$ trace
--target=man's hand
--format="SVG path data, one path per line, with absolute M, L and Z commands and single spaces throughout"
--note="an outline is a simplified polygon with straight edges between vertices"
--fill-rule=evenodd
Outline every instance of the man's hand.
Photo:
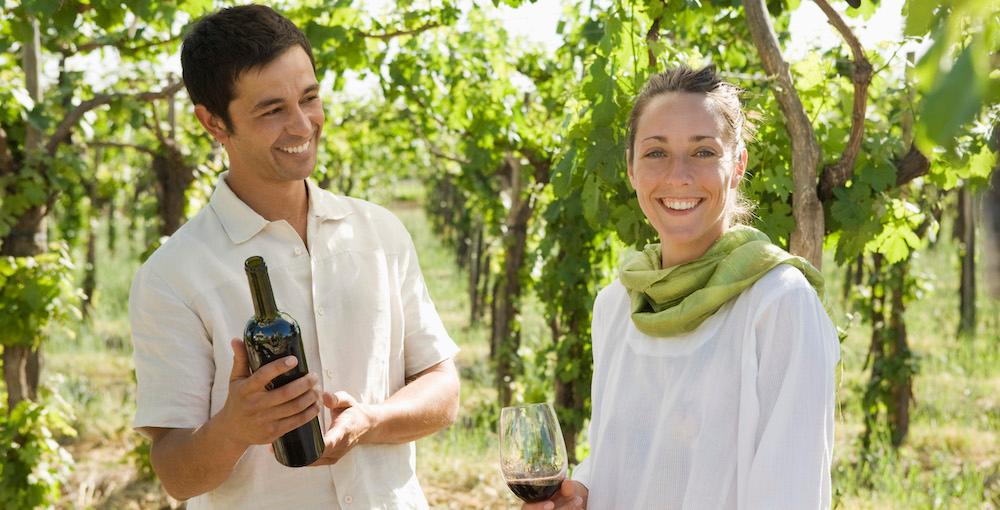
M 360 404 L 349 394 L 343 391 L 339 391 L 333 394 L 324 391 L 322 398 L 324 404 L 330 411 L 329 427 L 324 435 L 325 449 L 320 458 L 310 466 L 316 466 L 334 464 L 350 451 L 373 426 L 374 420 L 368 407 Z
M 587 499 L 589 491 L 584 485 L 579 482 L 567 479 L 563 481 L 558 493 L 548 500 L 542 502 L 532 503 L 527 503 L 522 506 L 522 510 L 559 510 L 566 509 L 581 510 L 587 508 Z
M 234 338 L 231 342 L 234 354 L 227 401 L 219 414 L 228 431 L 232 441 L 245 447 L 256 444 L 268 444 L 317 416 L 320 410 L 319 401 L 322 394 L 318 386 L 318 376 L 309 374 L 268 392 L 266 386 L 271 380 L 296 366 L 297 361 L 294 355 L 279 359 L 260 367 L 256 373 L 251 374 L 246 347 L 242 340 Z

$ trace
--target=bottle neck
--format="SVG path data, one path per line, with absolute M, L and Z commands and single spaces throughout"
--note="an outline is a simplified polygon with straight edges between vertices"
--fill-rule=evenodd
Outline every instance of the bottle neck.
M 257 322 L 270 322 L 277 318 L 278 313 L 271 284 L 266 267 L 258 267 L 246 270 L 249 283 L 254 310 L 254 317 Z

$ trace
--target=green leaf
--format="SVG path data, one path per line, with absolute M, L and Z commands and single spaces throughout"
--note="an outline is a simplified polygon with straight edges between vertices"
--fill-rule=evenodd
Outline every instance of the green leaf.
M 953 66 L 944 75 L 937 78 L 933 87 L 921 103 L 919 118 L 923 133 L 934 144 L 944 147 L 952 147 L 955 143 L 955 136 L 963 125 L 972 120 L 981 109 L 983 98 L 983 90 L 974 68 L 971 46 L 966 46 Z
M 576 146 L 569 149 L 562 157 L 556 167 L 552 178 L 553 190 L 557 196 L 564 195 L 569 192 L 572 181 L 572 173 L 575 166 L 575 161 L 577 153 Z
M 996 162 L 997 154 L 991 151 L 988 147 L 984 145 L 979 152 L 970 158 L 968 166 L 968 173 L 969 177 L 987 179 L 990 175 Z
M 62 2 L 59 0 L 29 0 L 24 3 L 25 6 L 30 13 L 38 15 L 41 18 L 49 18 L 58 10 Z
M 934 11 L 938 4 L 937 2 L 922 0 L 908 0 L 904 6 L 903 11 L 906 18 L 904 35 L 914 37 L 926 35 L 931 30 L 934 19 Z
M 181 10 L 195 17 L 199 17 L 212 9 L 213 5 L 212 0 L 184 0 L 179 6 Z
M 876 10 L 876 4 L 871 0 L 862 0 L 860 6 L 856 8 L 851 7 L 847 9 L 846 14 L 851 17 L 861 17 L 867 21 L 873 16 Z
M 595 176 L 591 175 L 586 178 L 583 184 L 582 194 L 581 198 L 583 207 L 583 213 L 584 217 L 589 224 L 596 227 L 600 226 L 599 217 L 599 212 L 601 199 L 601 195 L 598 182 Z
M 883 254 L 890 264 L 894 264 L 906 258 L 909 254 L 910 250 L 905 238 L 901 235 L 893 233 L 886 235 L 887 230 L 874 241 L 874 251 Z
M 877 193 L 888 189 L 894 185 L 896 181 L 896 167 L 889 161 L 883 159 L 871 162 L 860 170 L 859 181 L 866 184 Z

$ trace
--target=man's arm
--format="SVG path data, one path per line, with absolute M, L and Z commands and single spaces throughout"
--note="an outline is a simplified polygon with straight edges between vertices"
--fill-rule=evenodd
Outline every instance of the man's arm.
M 230 379 L 229 394 L 222 410 L 203 425 L 194 429 L 145 427 L 138 430 L 152 440 L 151 459 L 152 465 L 164 488 L 173 497 L 183 500 L 211 491 L 228 479 L 237 462 L 251 445 L 271 443 L 285 433 L 306 423 L 319 414 L 319 393 L 317 375 L 309 374 L 272 391 L 267 391 L 266 386 L 271 380 L 295 366 L 296 360 L 291 356 L 271 362 L 251 375 L 245 345 L 235 338 L 232 342 L 234 353 L 233 370 Z
M 313 465 L 334 464 L 357 444 L 395 444 L 409 442 L 428 435 L 453 423 L 457 416 L 459 401 L 459 378 L 453 360 L 447 359 L 417 374 L 404 386 L 381 404 L 360 404 L 346 392 L 324 393 L 322 400 L 331 413 L 330 427 L 325 435 L 326 448 L 322 457 Z

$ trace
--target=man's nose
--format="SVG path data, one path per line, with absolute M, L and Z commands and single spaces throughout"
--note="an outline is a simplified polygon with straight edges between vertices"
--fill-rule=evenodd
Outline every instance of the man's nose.
M 312 135 L 313 128 L 312 123 L 306 111 L 300 106 L 295 106 L 292 111 L 288 122 L 286 126 L 286 131 L 290 134 L 304 137 Z

